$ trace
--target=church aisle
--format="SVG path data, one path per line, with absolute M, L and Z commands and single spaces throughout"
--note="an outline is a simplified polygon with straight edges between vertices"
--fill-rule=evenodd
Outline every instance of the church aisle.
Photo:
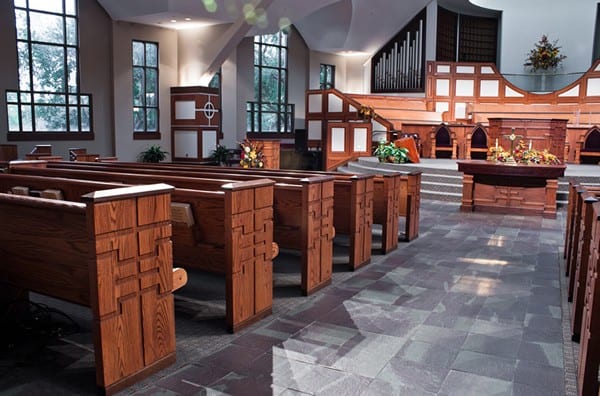
M 459 212 L 458 205 L 424 200 L 421 209 L 421 235 L 413 242 L 401 244 L 397 251 L 387 256 L 376 256 L 371 264 L 354 273 L 335 272 L 333 285 L 297 304 L 276 295 L 276 314 L 238 335 L 220 336 L 230 340 L 214 348 L 195 337 L 185 340 L 178 337 L 178 359 L 187 361 L 167 375 L 157 375 L 122 394 L 180 394 L 281 395 L 303 394 L 334 395 L 571 395 L 572 372 L 565 378 L 560 283 L 565 211 L 560 209 L 557 220 L 538 217 Z M 203 346 L 216 351 L 206 355 Z M 193 357 L 194 349 L 204 356 Z

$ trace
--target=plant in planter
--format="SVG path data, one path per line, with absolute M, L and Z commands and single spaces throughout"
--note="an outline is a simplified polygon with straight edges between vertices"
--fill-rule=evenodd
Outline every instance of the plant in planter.
M 229 158 L 230 153 L 228 149 L 224 146 L 217 144 L 216 149 L 211 152 L 210 157 L 211 160 L 219 164 L 220 165 L 226 165 Z
M 380 141 L 378 147 L 374 150 L 374 154 L 379 160 L 379 162 L 396 163 L 402 163 L 409 162 L 408 155 L 408 149 L 401 147 L 397 147 L 393 142 L 387 143 L 384 141 Z
M 142 162 L 153 163 L 157 163 L 166 159 L 168 152 L 162 150 L 161 145 L 152 145 L 147 149 L 143 151 L 138 155 L 138 159 Z

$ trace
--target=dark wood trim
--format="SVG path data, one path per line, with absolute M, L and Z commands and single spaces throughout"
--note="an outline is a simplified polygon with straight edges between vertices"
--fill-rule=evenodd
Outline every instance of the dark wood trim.
M 161 133 L 159 132 L 134 132 L 133 135 L 133 140 L 160 140 L 161 138 Z
M 50 140 L 57 141 L 80 140 L 95 140 L 95 136 L 94 132 L 7 132 L 7 141 L 37 141 Z

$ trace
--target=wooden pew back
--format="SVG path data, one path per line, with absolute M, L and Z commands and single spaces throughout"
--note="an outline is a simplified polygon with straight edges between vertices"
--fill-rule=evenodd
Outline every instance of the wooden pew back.
M 151 185 L 109 190 L 87 194 L 81 198 L 84 203 L 78 203 L 0 193 L 0 250 L 4 256 L 0 266 L 0 278 L 14 287 L 27 289 L 88 306 L 92 308 L 97 385 L 107 393 L 113 393 L 154 372 L 175 362 L 175 339 L 171 242 L 169 206 L 172 187 L 164 185 Z

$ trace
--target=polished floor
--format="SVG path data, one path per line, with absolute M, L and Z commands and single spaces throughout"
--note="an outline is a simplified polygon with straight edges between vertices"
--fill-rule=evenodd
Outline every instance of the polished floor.
M 398 250 L 385 256 L 375 254 L 370 264 L 355 272 L 349 272 L 345 264 L 344 240 L 338 240 L 333 284 L 312 296 L 304 297 L 299 293 L 296 259 L 290 252 L 283 252 L 274 265 L 276 273 L 274 314 L 238 334 L 227 334 L 224 329 L 222 298 L 222 280 L 195 273 L 176 301 L 178 359 L 175 365 L 125 390 L 120 394 L 153 395 L 457 395 L 575 395 L 574 360 L 577 348 L 569 341 L 568 306 L 564 298 L 563 252 L 565 211 L 561 208 L 557 219 L 480 213 L 461 213 L 457 204 L 423 200 L 421 207 L 420 236 L 410 243 L 401 242 Z M 94 372 L 89 333 L 84 321 L 79 330 L 27 355 L 9 356 L 0 360 L 0 394 L 90 394 L 94 392 Z M 86 313 L 73 309 L 68 315 L 84 320 Z

